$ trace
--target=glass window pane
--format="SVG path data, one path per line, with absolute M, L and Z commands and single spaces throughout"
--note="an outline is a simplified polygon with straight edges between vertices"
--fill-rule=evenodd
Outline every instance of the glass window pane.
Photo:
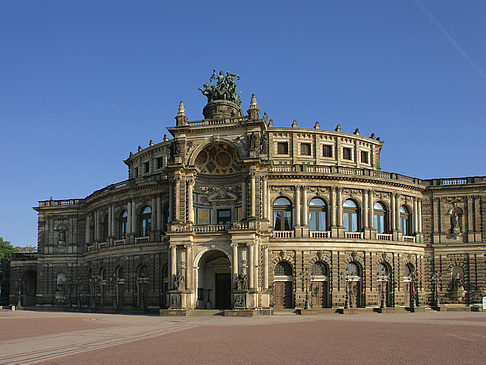
M 345 207 L 347 207 L 356 208 L 357 206 L 355 202 L 351 200 L 346 200 L 343 205 Z
M 291 212 L 289 211 L 285 211 L 284 214 L 285 223 L 285 227 L 284 230 L 290 230 L 291 224 Z
M 327 228 L 326 216 L 326 212 L 322 211 L 320 212 L 319 213 L 319 221 L 318 230 L 323 231 L 325 231 Z
M 356 213 L 352 213 L 352 230 L 353 232 L 357 232 L 358 230 L 357 219 L 357 215 Z
M 348 232 L 350 231 L 349 219 L 350 213 L 344 213 L 343 218 L 344 230 Z
M 326 205 L 324 201 L 322 199 L 318 198 L 315 198 L 311 200 L 310 205 L 313 206 L 319 206 L 321 207 Z
M 277 230 L 281 230 L 281 212 L 279 211 L 274 211 L 274 229 Z
M 310 229 L 311 231 L 316 230 L 318 230 L 317 221 L 316 223 L 317 216 L 317 212 L 313 211 L 312 210 L 309 214 L 309 223 Z
M 274 203 L 274 205 L 285 206 L 289 206 L 291 205 L 290 201 L 286 198 L 281 197 L 277 199 L 276 199 Z

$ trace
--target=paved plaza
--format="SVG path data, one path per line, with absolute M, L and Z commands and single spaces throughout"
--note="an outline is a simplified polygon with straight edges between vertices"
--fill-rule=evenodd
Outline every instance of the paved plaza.
M 310 316 L 276 316 L 245 318 L 230 318 L 218 316 L 173 317 L 17 311 L 0 311 L 0 364 L 159 364 L 308 364 L 313 363 L 344 364 L 481 364 L 486 360 L 486 312 L 439 312 L 392 314 L 363 313 L 358 315 L 323 314 Z

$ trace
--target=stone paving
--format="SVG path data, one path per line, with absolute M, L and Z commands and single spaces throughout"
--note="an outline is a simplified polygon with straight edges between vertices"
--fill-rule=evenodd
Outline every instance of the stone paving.
M 35 363 L 62 364 L 109 364 L 114 363 L 167 364 L 284 363 L 420 363 L 463 364 L 483 363 L 486 358 L 486 313 L 459 312 L 388 314 L 365 313 L 357 315 L 326 314 L 310 316 L 277 316 L 242 318 L 231 318 L 216 316 L 194 317 L 167 317 L 76 313 L 57 313 L 20 311 L 14 312 L 0 311 L 0 364 L 31 364 Z M 6 338 L 5 333 L 10 331 L 13 337 Z

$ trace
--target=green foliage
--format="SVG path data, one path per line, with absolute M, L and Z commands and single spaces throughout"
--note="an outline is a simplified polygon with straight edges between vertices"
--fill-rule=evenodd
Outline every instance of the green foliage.
M 8 258 L 15 252 L 15 248 L 13 247 L 9 241 L 4 241 L 2 237 L 0 237 L 0 261 L 5 258 Z

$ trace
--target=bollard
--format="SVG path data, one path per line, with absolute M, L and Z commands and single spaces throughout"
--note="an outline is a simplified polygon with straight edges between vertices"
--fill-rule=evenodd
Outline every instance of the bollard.
M 14 305 L 11 307 L 11 311 L 15 311 L 16 309 L 16 307 Z

